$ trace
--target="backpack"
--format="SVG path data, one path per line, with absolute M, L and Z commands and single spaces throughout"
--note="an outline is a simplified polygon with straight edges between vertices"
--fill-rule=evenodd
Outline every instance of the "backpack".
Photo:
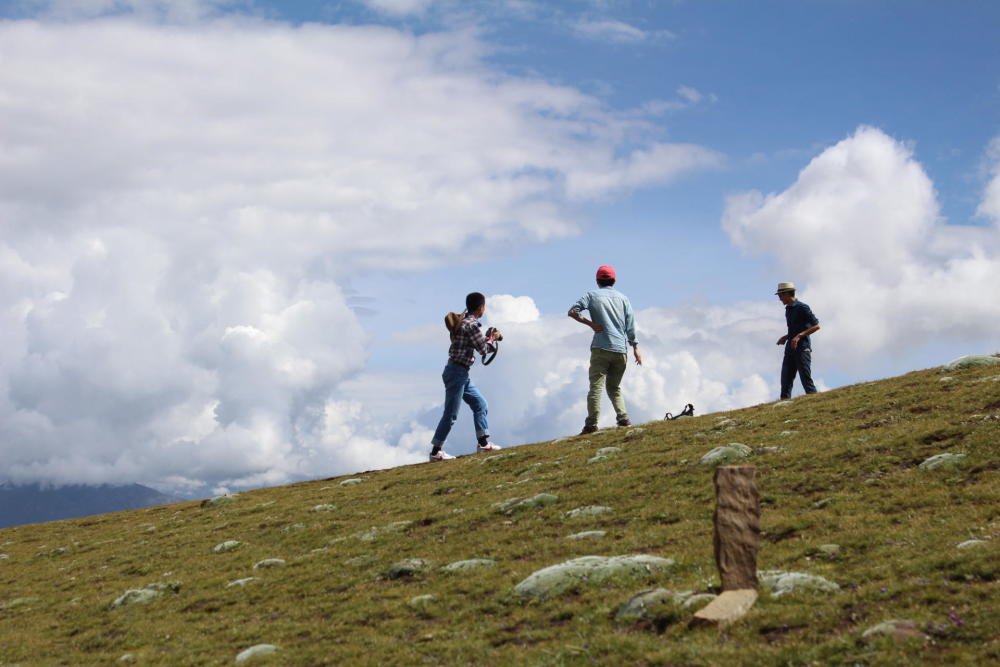
M 674 420 L 683 417 L 694 417 L 694 408 L 693 404 L 688 403 L 685 407 L 682 412 L 675 416 L 671 412 L 667 412 L 664 418 L 666 420 Z
M 461 314 L 453 312 L 448 312 L 444 318 L 445 325 L 449 332 L 450 336 L 453 340 L 458 330 L 458 328 L 464 320 L 464 313 Z

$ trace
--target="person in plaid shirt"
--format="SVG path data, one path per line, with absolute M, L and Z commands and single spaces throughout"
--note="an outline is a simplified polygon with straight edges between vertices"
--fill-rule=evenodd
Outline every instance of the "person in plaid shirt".
M 455 457 L 443 451 L 442 447 L 457 418 L 461 400 L 465 401 L 472 410 L 477 439 L 477 452 L 495 451 L 502 448 L 489 441 L 489 429 L 487 417 L 488 407 L 485 399 L 470 379 L 469 372 L 475 361 L 476 352 L 485 355 L 492 351 L 496 334 L 487 337 L 482 334 L 480 319 L 486 311 L 486 300 L 483 294 L 474 291 L 466 296 L 466 310 L 461 321 L 452 332 L 447 364 L 444 369 L 442 376 L 445 387 L 445 401 L 442 415 L 431 442 L 432 448 L 429 458 L 431 462 L 453 459 Z

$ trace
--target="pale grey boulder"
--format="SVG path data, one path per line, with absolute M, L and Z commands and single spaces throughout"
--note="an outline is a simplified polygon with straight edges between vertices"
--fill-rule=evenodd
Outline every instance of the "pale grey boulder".
M 956 359 L 943 366 L 939 372 L 950 372 L 963 369 L 984 367 L 1000 365 L 1000 357 L 989 355 L 968 355 Z
M 492 568 L 496 567 L 496 561 L 491 559 L 468 559 L 454 562 L 444 566 L 440 569 L 447 572 L 459 572 L 487 568 Z
M 253 565 L 251 569 L 260 569 L 278 567 L 283 566 L 287 563 L 284 559 L 278 558 L 269 558 L 260 561 Z
M 919 466 L 920 469 L 928 470 L 953 468 L 958 466 L 963 463 L 966 458 L 966 454 L 962 453 L 949 453 L 947 452 L 933 456 L 922 462 Z
M 619 607 L 615 615 L 615 621 L 622 623 L 635 623 L 646 622 L 662 627 L 676 622 L 691 613 L 684 608 L 684 601 L 691 593 L 680 593 L 660 588 L 643 591 L 635 595 Z
M 247 577 L 231 581 L 226 584 L 226 588 L 242 587 L 251 582 L 257 580 L 257 577 Z
M 236 663 L 242 663 L 257 657 L 270 655 L 276 653 L 279 649 L 279 647 L 271 644 L 258 644 L 243 651 L 238 654 L 235 659 Z
M 245 543 L 235 540 L 227 540 L 215 546 L 212 550 L 216 553 L 224 553 L 233 551 L 242 547 Z
M 319 504 L 311 508 L 309 512 L 313 513 L 334 511 L 337 507 L 333 504 L 326 503 L 322 504 Z
M 594 539 L 606 537 L 606 531 L 600 530 L 594 530 L 592 531 L 585 531 L 573 534 L 567 536 L 566 539 L 575 540 Z
M 918 626 L 914 621 L 906 619 L 893 619 L 878 624 L 867 629 L 862 635 L 862 639 L 868 641 L 882 637 L 887 637 L 899 641 L 911 639 L 925 640 L 929 637 L 920 630 Z
M 338 485 L 342 487 L 351 486 L 363 483 L 366 480 L 363 478 L 351 478 L 341 481 Z
M 163 591 L 147 588 L 141 589 L 130 589 L 114 600 L 110 605 L 112 609 L 121 607 L 132 604 L 142 604 L 147 603 L 162 596 Z
M 396 579 L 404 577 L 410 577 L 427 572 L 431 569 L 431 563 L 425 559 L 413 558 L 409 558 L 398 561 L 390 566 L 386 574 L 391 579 Z
M 575 519 L 588 518 L 594 517 L 613 512 L 612 507 L 593 505 L 591 506 L 586 506 L 574 509 L 564 513 L 561 518 L 571 520 Z
M 764 570 L 757 573 L 760 584 L 776 598 L 791 593 L 833 593 L 840 590 L 838 585 L 818 575 L 798 572 L 790 572 L 779 570 Z
M 424 594 L 412 598 L 407 602 L 407 606 L 414 610 L 422 613 L 426 613 L 432 610 L 435 605 L 436 607 L 437 596 L 430 594 Z
M 721 465 L 748 458 L 752 453 L 752 449 L 745 444 L 734 442 L 713 449 L 700 458 L 700 463 L 704 465 Z
M 556 503 L 559 499 L 557 495 L 546 493 L 542 493 L 529 498 L 513 498 L 491 505 L 501 514 L 508 515 L 525 510 L 548 506 Z
M 979 539 L 971 539 L 958 544 L 957 547 L 959 549 L 966 549 L 983 545 L 988 543 L 988 541 Z
M 654 578 L 670 574 L 675 564 L 674 560 L 643 554 L 611 557 L 601 556 L 586 556 L 574 559 L 536 571 L 517 585 L 514 590 L 520 596 L 544 599 L 574 590 L 583 585 L 601 585 L 611 582 L 623 582 Z

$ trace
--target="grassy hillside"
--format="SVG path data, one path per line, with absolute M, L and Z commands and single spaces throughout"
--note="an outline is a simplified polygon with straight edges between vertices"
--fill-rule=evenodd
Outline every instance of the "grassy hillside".
M 780 403 L 513 448 L 494 456 L 480 455 L 356 475 L 357 483 L 338 478 L 243 493 L 230 503 L 203 507 L 197 502 L 0 530 L 0 664 L 231 664 L 241 651 L 258 644 L 277 645 L 277 653 L 248 659 L 247 664 L 830 664 L 989 663 L 1000 659 L 1000 366 L 948 373 L 929 370 Z M 839 585 L 835 592 L 764 593 L 747 618 L 723 631 L 687 628 L 695 606 L 661 609 L 638 621 L 617 621 L 614 614 L 634 594 L 651 588 L 712 593 L 719 583 L 712 555 L 713 470 L 698 460 L 712 448 L 735 441 L 752 447 L 762 505 L 760 567 L 819 575 Z M 638 578 L 580 582 L 579 587 L 543 600 L 514 593 L 516 584 L 543 567 L 589 555 L 646 554 L 674 559 L 671 571 Z M 861 638 L 865 630 L 888 619 L 911 619 L 924 636 L 911 639 Z M 430 562 L 424 573 L 392 578 L 389 567 L 407 557 Z M 942 452 L 967 454 L 957 466 L 925 471 L 918 464 Z M 505 513 L 493 504 L 544 493 L 558 498 Z M 112 606 L 126 591 L 156 584 L 152 600 Z M 496 565 L 452 573 L 441 567 L 465 559 L 492 559 Z M 595 504 L 613 509 L 592 517 L 566 518 L 566 512 Z M 598 449 L 613 446 L 622 450 L 590 463 Z M 582 531 L 606 531 L 605 537 L 566 539 Z M 242 543 L 230 551 L 214 551 L 228 540 Z M 266 559 L 283 559 L 285 563 L 253 568 Z

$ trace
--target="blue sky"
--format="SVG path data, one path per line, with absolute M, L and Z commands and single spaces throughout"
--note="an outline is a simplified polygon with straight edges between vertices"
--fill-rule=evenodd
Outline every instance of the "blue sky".
M 825 389 L 943 363 L 962 354 L 999 351 L 1000 180 L 1000 6 L 990 2 L 720 2 L 357 0 L 276 3 L 199 0 L 25 0 L 0 3 L 0 155 L 0 313 L 0 444 L 12 481 L 141 482 L 183 494 L 240 488 L 421 461 L 439 412 L 447 337 L 440 319 L 474 289 L 489 295 L 488 319 L 508 337 L 498 363 L 472 372 L 489 400 L 496 442 L 510 446 L 575 433 L 583 422 L 588 334 L 564 312 L 592 284 L 595 267 L 611 263 L 637 311 L 646 364 L 626 375 L 626 400 L 635 421 L 655 419 L 692 401 L 701 413 L 775 400 L 783 320 L 775 283 L 793 279 L 824 325 L 814 342 L 815 375 Z M 447 447 L 458 455 L 473 449 L 470 420 L 463 414 Z

